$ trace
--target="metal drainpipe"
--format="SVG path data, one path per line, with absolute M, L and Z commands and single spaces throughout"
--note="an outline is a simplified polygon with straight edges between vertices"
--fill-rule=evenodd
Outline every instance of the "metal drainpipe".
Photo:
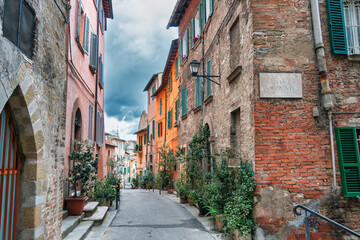
M 202 61 L 202 75 L 205 75 L 205 68 L 204 51 L 204 30 L 201 34 L 201 38 L 202 52 L 201 63 Z M 204 105 L 204 91 L 205 79 L 206 78 L 202 77 L 201 90 L 201 116 L 203 119 Z
M 321 87 L 321 94 L 325 110 L 329 111 L 328 112 L 329 123 L 329 129 L 331 145 L 332 162 L 333 172 L 333 187 L 337 189 L 336 170 L 335 158 L 334 147 L 333 131 L 332 118 L 332 113 L 331 111 L 333 107 L 332 98 L 332 94 L 327 76 L 327 71 L 325 55 L 324 46 L 322 36 L 321 25 L 318 0 L 310 0 L 311 7 L 312 19 L 314 37 L 315 45 L 315 49 L 318 66 L 319 75 Z

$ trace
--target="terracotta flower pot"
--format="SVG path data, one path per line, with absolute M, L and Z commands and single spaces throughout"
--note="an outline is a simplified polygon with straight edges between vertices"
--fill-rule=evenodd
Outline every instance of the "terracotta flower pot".
M 180 194 L 180 203 L 183 204 L 188 203 L 187 197 L 185 196 L 181 196 Z
M 201 217 L 205 217 L 209 212 L 207 208 L 201 204 L 199 204 L 199 212 L 198 216 Z
M 192 199 L 188 196 L 187 199 L 189 203 L 190 206 L 194 206 L 194 203 Z
M 170 188 L 166 191 L 170 194 L 173 194 L 174 190 L 175 189 L 170 189 Z
M 79 198 L 81 197 L 68 197 L 70 198 L 65 198 L 66 202 L 67 200 L 67 205 L 68 215 L 70 215 L 77 216 L 82 214 L 85 204 L 85 197 Z
M 215 218 L 215 223 L 217 231 L 221 232 L 224 224 L 224 220 L 223 215 L 216 215 Z

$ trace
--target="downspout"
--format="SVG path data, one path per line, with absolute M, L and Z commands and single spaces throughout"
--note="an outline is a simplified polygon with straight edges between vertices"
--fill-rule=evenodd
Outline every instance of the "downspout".
M 98 56 L 99 50 L 99 39 L 100 41 L 99 34 L 99 15 L 100 9 L 98 5 L 97 12 L 97 37 L 98 35 L 97 47 L 98 51 L 97 52 L 97 67 L 96 72 L 95 91 L 95 119 L 94 128 L 95 132 L 94 136 L 95 144 L 95 148 L 97 155 L 98 159 L 100 157 L 99 152 L 99 150 L 97 150 L 97 144 L 96 140 L 97 138 L 97 134 L 98 134 L 96 130 L 97 128 L 97 114 L 98 96 L 98 81 L 99 73 L 98 75 L 99 69 L 99 60 Z M 100 161 L 98 161 L 98 169 L 96 170 L 99 170 L 99 165 Z M 100 129 L 101 124 L 101 122 L 99 127 Z M 99 174 L 99 172 L 96 173 Z M 98 137 L 100 138 L 100 136 Z M 100 143 L 100 139 L 99 140 Z M 104 173 L 103 174 L 104 176 Z
M 204 50 L 204 30 L 201 35 L 201 44 L 202 48 L 201 52 L 202 56 L 201 55 L 202 69 L 202 75 L 205 75 L 205 67 Z M 204 105 L 204 93 L 205 79 L 206 78 L 202 77 L 201 90 L 201 116 L 203 119 Z
M 333 187 L 337 189 L 336 170 L 335 158 L 334 143 L 333 133 L 332 116 L 332 111 L 333 105 L 332 98 L 332 94 L 331 90 L 329 86 L 329 81 L 327 77 L 327 72 L 326 61 L 325 56 L 324 45 L 322 37 L 321 25 L 318 0 L 311 0 L 310 2 L 311 6 L 312 20 L 314 38 L 315 46 L 315 51 L 317 60 L 318 68 L 318 72 L 320 80 L 321 90 L 321 95 L 323 104 L 326 111 L 328 111 L 329 126 L 329 130 L 330 136 L 332 161 L 333 175 Z

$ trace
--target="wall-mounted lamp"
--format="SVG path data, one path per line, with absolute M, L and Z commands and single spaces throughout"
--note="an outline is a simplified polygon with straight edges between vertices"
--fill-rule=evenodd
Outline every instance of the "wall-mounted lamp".
M 215 77 L 220 78 L 220 76 L 208 75 L 198 75 L 199 68 L 200 66 L 200 62 L 199 62 L 195 60 L 194 59 L 191 63 L 190 61 L 190 69 L 192 76 L 203 77 L 212 82 L 218 85 L 220 85 L 220 83 L 214 81 L 210 78 Z

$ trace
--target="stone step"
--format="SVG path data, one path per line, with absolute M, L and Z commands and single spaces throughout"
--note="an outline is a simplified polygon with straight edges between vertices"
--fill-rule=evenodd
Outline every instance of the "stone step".
M 78 216 L 69 216 L 63 219 L 61 228 L 62 234 L 62 239 L 63 239 L 76 227 L 77 227 L 83 218 L 84 216 L 84 212 L 82 215 Z
M 63 219 L 64 219 L 68 217 L 68 210 L 63 210 L 62 220 Z
M 99 202 L 91 201 L 92 202 L 87 202 L 84 208 L 83 212 L 85 213 L 85 217 L 89 217 L 93 215 L 96 210 L 97 206 L 98 206 Z
M 107 213 L 108 209 L 108 207 L 106 206 L 98 206 L 94 214 L 91 216 L 83 219 L 83 221 L 94 221 L 94 225 L 96 226 L 101 225 Z
M 94 224 L 94 222 L 92 221 L 83 221 L 69 234 L 68 235 L 64 240 L 83 240 L 91 230 Z

